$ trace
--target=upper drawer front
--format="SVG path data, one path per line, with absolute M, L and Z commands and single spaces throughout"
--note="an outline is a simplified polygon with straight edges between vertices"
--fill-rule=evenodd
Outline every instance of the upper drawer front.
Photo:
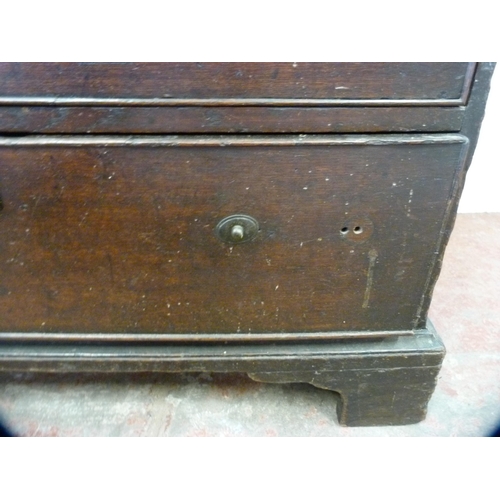
M 215 104 L 245 104 L 276 105 L 283 104 L 340 105 L 346 101 L 363 105 L 389 102 L 413 104 L 461 104 L 465 102 L 475 67 L 475 63 L 0 63 L 0 99 L 4 102 L 37 100 L 42 103 L 58 98 L 69 103 L 88 102 L 105 103 L 114 98 L 116 105 L 147 104 L 153 99 L 168 104 L 182 103 L 203 104 L 213 100 Z
M 196 338 L 225 334 L 237 335 L 280 333 L 342 336 L 346 331 L 407 331 L 413 328 L 425 301 L 441 239 L 465 145 L 462 136 L 368 137 L 324 137 L 309 138 L 145 138 L 123 139 L 36 138 L 4 139 L 0 142 L 0 187 L 3 205 L 0 217 L 0 332 L 46 332 L 149 333 L 192 336 Z M 220 240 L 215 229 L 227 216 L 243 214 L 256 218 L 260 229 L 252 240 L 237 244 Z

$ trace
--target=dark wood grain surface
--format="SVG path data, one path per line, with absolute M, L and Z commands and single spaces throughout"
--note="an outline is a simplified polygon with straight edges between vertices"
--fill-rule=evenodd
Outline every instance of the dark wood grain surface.
M 14 97 L 87 98 L 104 99 L 111 98 L 134 99 L 261 99 L 337 99 L 456 100 L 465 99 L 474 64 L 466 63 L 341 63 L 0 63 L 0 96 L 5 98 Z
M 393 132 L 456 132 L 460 130 L 465 113 L 465 107 L 461 106 L 440 108 L 436 107 L 315 107 L 211 106 L 160 106 L 156 107 L 130 106 L 68 106 L 64 107 L 44 106 L 0 106 L 0 133 L 83 134 L 111 134 L 115 133 L 138 134 L 181 133 L 374 133 Z
M 0 147 L 0 180 L 3 205 L 0 217 L 0 275 L 0 327 L 1 331 L 58 332 L 209 333 L 308 332 L 360 330 L 411 330 L 427 313 L 419 307 L 428 287 L 457 173 L 460 169 L 465 138 L 458 136 L 406 136 L 287 138 L 135 138 L 56 139 L 34 138 L 3 140 Z M 222 243 L 213 232 L 221 218 L 242 212 L 258 219 L 261 230 L 256 240 L 239 245 Z

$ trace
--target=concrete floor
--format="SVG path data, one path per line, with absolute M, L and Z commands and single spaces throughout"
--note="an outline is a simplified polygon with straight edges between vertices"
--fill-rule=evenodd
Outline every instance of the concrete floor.
M 447 353 L 436 390 L 430 402 L 426 420 L 416 425 L 389 427 L 347 428 L 338 426 L 335 409 L 337 395 L 303 384 L 270 385 L 254 382 L 242 374 L 190 374 L 86 375 L 0 374 L 0 416 L 15 434 L 25 436 L 482 436 L 489 435 L 500 421 L 500 230 L 500 214 L 492 214 L 460 214 L 446 252 L 442 273 L 435 290 L 430 312 L 430 317 L 447 347 Z

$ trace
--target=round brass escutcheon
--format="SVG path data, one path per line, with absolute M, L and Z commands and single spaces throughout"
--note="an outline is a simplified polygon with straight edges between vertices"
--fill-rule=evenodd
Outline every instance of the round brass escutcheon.
M 251 216 L 240 214 L 229 216 L 221 220 L 217 225 L 215 231 L 218 237 L 223 241 L 230 244 L 236 244 L 246 242 L 252 240 L 257 235 L 259 228 L 258 222 Z

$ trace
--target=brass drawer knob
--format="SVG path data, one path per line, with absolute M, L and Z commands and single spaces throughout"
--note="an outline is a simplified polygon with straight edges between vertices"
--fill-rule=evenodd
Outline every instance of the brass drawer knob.
M 235 224 L 231 229 L 231 236 L 233 240 L 238 241 L 243 239 L 245 235 L 244 227 L 238 224 Z
M 216 235 L 223 241 L 230 244 L 234 244 L 246 242 L 252 240 L 257 234 L 259 230 L 258 222 L 251 216 L 240 214 L 239 214 L 226 217 L 219 222 L 216 227 Z

